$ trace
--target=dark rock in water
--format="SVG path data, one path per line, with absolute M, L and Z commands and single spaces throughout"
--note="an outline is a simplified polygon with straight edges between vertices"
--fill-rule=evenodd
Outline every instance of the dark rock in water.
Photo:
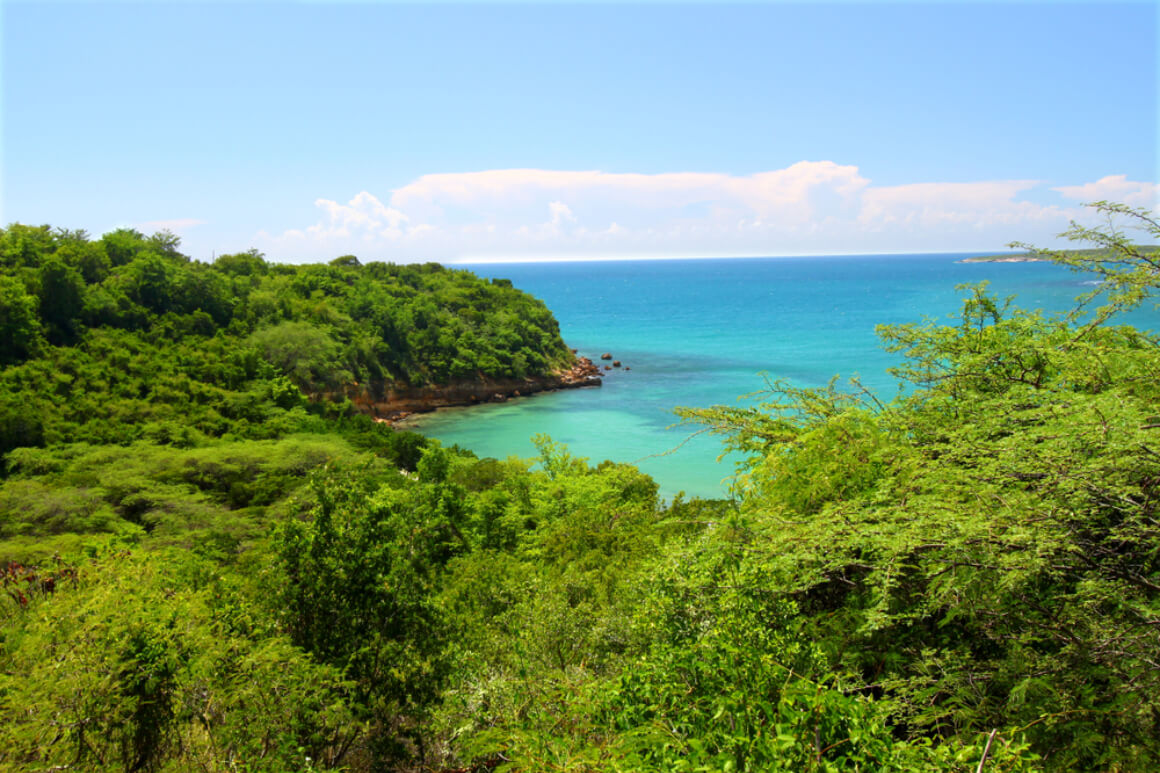
M 613 356 L 609 353 L 604 353 L 600 356 L 602 360 L 611 360 Z
M 613 367 L 609 365 L 605 365 L 604 368 L 606 371 L 610 371 L 612 368 Z
M 617 368 L 621 367 L 621 361 L 617 360 L 613 361 L 612 365 Z
M 631 367 L 625 365 L 624 370 L 627 371 L 631 370 Z

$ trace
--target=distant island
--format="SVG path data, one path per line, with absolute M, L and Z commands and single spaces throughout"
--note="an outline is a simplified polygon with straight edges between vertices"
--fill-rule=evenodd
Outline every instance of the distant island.
M 1028 253 L 1020 253 L 1016 254 L 1010 254 L 979 256 L 962 259 L 959 263 L 1010 263 L 1033 262 L 1049 262 L 1049 259 Z
M 1011 263 L 1034 262 L 1053 262 L 1053 255 L 1062 255 L 1080 258 L 1099 258 L 1107 255 L 1107 250 L 1100 248 L 1092 249 L 1074 249 L 1053 251 L 1049 253 L 1022 252 L 1018 253 L 987 255 L 966 258 L 958 262 L 965 263 Z M 1160 248 L 1156 245 L 1142 245 L 1138 248 L 1142 251 L 1154 250 Z

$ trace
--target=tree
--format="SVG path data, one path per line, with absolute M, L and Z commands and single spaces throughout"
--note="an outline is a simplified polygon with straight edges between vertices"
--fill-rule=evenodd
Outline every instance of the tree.
M 66 240 L 57 250 L 56 255 L 79 271 L 87 284 L 91 285 L 100 283 L 107 278 L 111 270 L 112 264 L 105 250 L 104 243 L 99 241 L 93 242 L 79 236 Z
M 125 267 L 124 274 L 128 279 L 128 294 L 137 303 L 155 313 L 163 313 L 171 309 L 175 270 L 165 259 L 155 252 L 142 252 Z
M 49 340 L 55 344 L 71 343 L 83 308 L 85 289 L 84 277 L 75 269 L 54 256 L 43 261 L 37 273 L 37 288 L 40 315 L 46 326 Z
M 34 268 L 39 265 L 42 258 L 52 253 L 56 247 L 51 227 L 47 225 L 31 226 L 15 223 L 4 229 L 0 229 L 0 266 L 13 268 L 26 267 Z
M 0 570 L 0 615 L 5 635 L 0 652 L 0 765 L 5 769 L 79 769 L 101 771 L 236 770 L 241 760 L 250 771 L 325 770 L 340 766 L 349 749 L 362 737 L 366 726 L 354 719 L 347 704 L 349 686 L 334 669 L 318 664 L 278 635 L 263 635 L 255 629 L 237 581 L 187 551 L 140 557 L 105 548 L 79 565 L 59 565 L 36 570 L 11 567 Z
M 217 270 L 233 276 L 258 276 L 265 275 L 269 268 L 262 254 L 257 249 L 252 249 L 246 252 L 218 256 L 212 265 Z
M 306 322 L 293 322 L 287 321 L 255 332 L 250 339 L 268 361 L 294 380 L 305 392 L 340 389 L 354 379 L 343 366 L 340 360 L 341 351 L 338 344 L 326 330 Z
M 852 675 L 844 689 L 867 691 L 890 708 L 898 735 L 915 739 L 958 738 L 997 729 L 1001 737 L 1025 736 L 1053 769 L 1152 769 L 1160 762 L 1160 583 L 1160 533 L 1155 529 L 1160 460 L 1153 446 L 1160 395 L 1160 349 L 1154 336 L 1110 324 L 1115 314 L 1147 299 L 1158 287 L 1156 250 L 1132 245 L 1118 228 L 1073 228 L 1066 235 L 1096 242 L 1096 252 L 1040 254 L 1103 277 L 1104 305 L 1088 313 L 1094 293 L 1082 298 L 1080 311 L 1056 319 L 1011 308 L 979 287 L 970 289 L 957 324 L 900 324 L 879 329 L 888 348 L 907 357 L 895 373 L 915 385 L 913 392 L 886 405 L 860 390 L 802 389 L 775 383 L 764 406 L 754 409 L 685 410 L 683 415 L 725 435 L 730 445 L 749 454 L 740 478 L 739 524 L 743 524 L 742 566 L 761 573 L 764 586 L 802 609 L 800 629 L 826 649 L 834 672 Z M 1156 223 L 1146 212 L 1100 203 L 1095 206 L 1157 236 Z
M 279 599 L 282 618 L 292 640 L 323 662 L 338 668 L 356 683 L 360 714 L 375 727 L 370 744 L 377 768 L 422 751 L 417 722 L 435 699 L 444 668 L 440 655 L 444 637 L 430 595 L 442 562 L 437 555 L 449 535 L 438 508 L 426 503 L 418 486 L 396 488 L 377 484 L 376 476 L 330 467 L 315 476 L 312 483 L 317 502 L 308 521 L 292 521 L 278 526 L 274 537 L 281 568 Z M 445 461 L 436 455 L 419 464 L 420 474 L 436 474 Z
M 104 246 L 106 253 L 114 267 L 126 265 L 131 262 L 142 252 L 148 250 L 150 246 L 143 234 L 133 229 L 121 228 L 103 235 L 100 241 Z
M 37 351 L 42 340 L 37 298 L 28 294 L 22 282 L 10 276 L 0 276 L 0 366 L 17 362 Z

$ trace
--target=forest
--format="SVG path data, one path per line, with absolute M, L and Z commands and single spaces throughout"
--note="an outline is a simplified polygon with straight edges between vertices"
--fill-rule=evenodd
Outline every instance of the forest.
M 434 265 L 365 264 L 348 255 L 324 265 L 275 265 L 255 251 L 192 262 L 172 235 L 119 230 L 95 239 L 82 232 L 13 224 L 0 234 L 0 770 L 43 771 L 970 771 L 1157 770 L 1160 758 L 1160 340 L 1117 320 L 1160 288 L 1160 252 L 1137 244 L 1160 236 L 1151 212 L 1099 202 L 1110 225 L 1066 232 L 1091 251 L 1035 253 L 1099 278 L 1070 314 L 1048 316 L 971 285 L 954 319 L 880 327 L 883 345 L 903 358 L 894 375 L 907 387 L 888 401 L 851 382 L 811 388 L 770 380 L 761 405 L 678 408 L 691 430 L 715 433 L 742 458 L 728 500 L 660 500 L 656 483 L 631 465 L 578 458 L 547 436 L 536 437 L 537 458 L 490 459 L 379 423 L 355 409 L 351 390 L 549 373 L 572 362 L 550 310 L 514 287 Z

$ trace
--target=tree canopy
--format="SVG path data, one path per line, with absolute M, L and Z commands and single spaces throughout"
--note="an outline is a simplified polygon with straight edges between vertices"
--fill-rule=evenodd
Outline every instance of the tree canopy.
M 341 257 L 330 265 L 285 270 L 247 252 L 205 268 L 179 258 L 174 241 L 120 230 L 102 240 L 15 225 L 0 237 L 0 323 L 25 332 L 4 351 L 0 544 L 0 767 L 16 770 L 682 771 L 906 771 L 1155 770 L 1160 763 L 1160 454 L 1160 352 L 1155 334 L 1116 324 L 1116 315 L 1156 293 L 1158 256 L 1115 229 L 1070 231 L 1101 251 L 1060 258 L 1104 279 L 1072 315 L 1042 316 L 971 286 L 952 325 L 929 321 L 880 328 L 884 345 L 905 357 L 895 374 L 912 388 L 885 402 L 855 384 L 807 387 L 772 380 L 761 406 L 681 409 L 684 418 L 719 435 L 744 458 L 730 500 L 659 501 L 655 482 L 630 465 L 583 460 L 541 435 L 536 459 L 485 459 L 351 414 L 341 401 L 305 399 L 369 366 L 348 347 L 403 346 L 436 359 L 447 315 L 490 318 L 492 286 L 431 266 L 403 269 Z M 74 286 L 83 277 L 81 317 L 39 302 L 42 275 Z M 381 291 L 406 297 L 406 319 L 353 301 Z M 1150 213 L 1103 204 L 1102 211 L 1160 237 Z M 42 270 L 49 245 L 91 258 Z M 527 343 L 508 327 L 504 352 Z M 438 371 L 426 360 L 414 360 L 424 379 Z M 383 288 L 355 291 L 378 276 Z

